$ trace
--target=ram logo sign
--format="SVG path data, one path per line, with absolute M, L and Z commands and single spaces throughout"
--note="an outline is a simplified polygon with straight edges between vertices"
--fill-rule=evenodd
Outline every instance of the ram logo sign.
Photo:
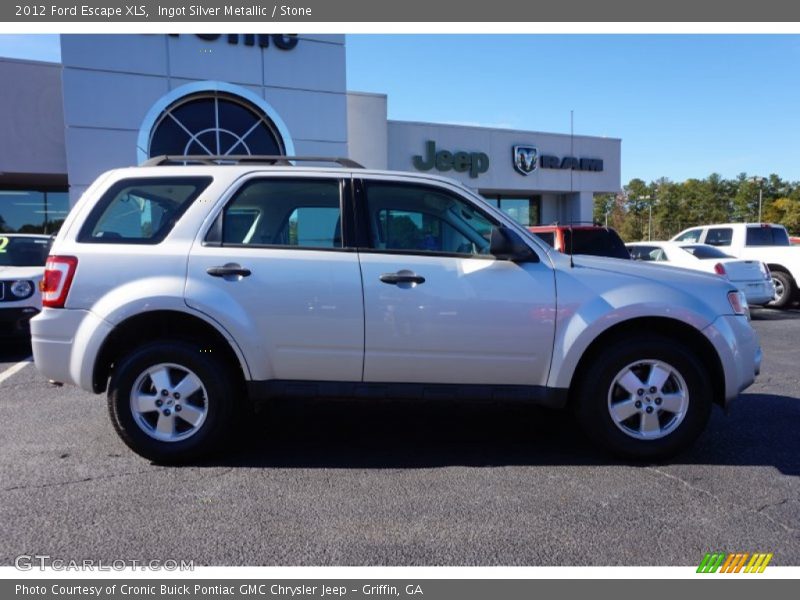
M 536 147 L 530 146 L 513 146 L 513 156 L 514 166 L 517 171 L 524 175 L 528 175 L 536 169 L 538 157 L 538 151 Z

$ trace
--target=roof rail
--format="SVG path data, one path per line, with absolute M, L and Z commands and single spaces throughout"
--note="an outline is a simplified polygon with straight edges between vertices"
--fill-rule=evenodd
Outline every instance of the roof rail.
M 160 155 L 147 160 L 140 166 L 157 166 L 192 163 L 209 165 L 230 164 L 243 164 L 247 163 L 292 166 L 292 161 L 334 163 L 347 168 L 364 169 L 363 165 L 348 158 L 338 157 L 294 156 L 264 155 Z

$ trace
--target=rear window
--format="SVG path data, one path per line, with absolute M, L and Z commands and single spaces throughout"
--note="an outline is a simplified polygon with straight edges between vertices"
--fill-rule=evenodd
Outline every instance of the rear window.
M 682 246 L 681 248 L 685 251 L 702 260 L 711 259 L 732 258 L 717 248 L 710 246 L 696 245 L 694 246 Z
M 789 238 L 785 229 L 781 227 L 762 226 L 760 227 L 746 227 L 746 246 L 790 246 Z
M 212 181 L 211 177 L 183 177 L 161 178 L 123 179 L 110 187 L 93 208 L 78 237 L 79 242 L 137 244 L 157 244 L 165 238 L 185 211 Z
M 626 259 L 630 259 L 630 255 L 618 234 L 612 229 L 598 228 L 600 229 L 575 229 L 571 231 L 568 229 L 563 231 L 564 241 L 563 253 L 581 254 Z
M 555 245 L 555 235 L 553 231 L 549 232 L 533 232 L 535 235 L 552 247 L 556 246 Z

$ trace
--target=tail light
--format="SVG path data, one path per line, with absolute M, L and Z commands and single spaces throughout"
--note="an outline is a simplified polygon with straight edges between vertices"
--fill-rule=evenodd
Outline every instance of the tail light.
M 46 262 L 44 276 L 40 284 L 40 290 L 42 293 L 42 303 L 44 307 L 55 308 L 63 308 L 77 267 L 78 261 L 77 257 L 67 256 L 49 256 Z
M 771 273 L 769 268 L 767 264 L 762 262 L 761 264 L 760 262 L 760 266 L 762 273 L 762 274 L 765 280 L 770 280 L 771 278 Z
M 715 273 L 722 276 L 726 276 L 728 274 L 727 273 L 723 264 L 722 263 L 719 263 L 715 264 L 714 269 Z
M 749 321 L 750 318 L 750 313 L 748 304 L 745 295 L 740 291 L 730 291 L 728 294 L 728 300 L 735 315 L 746 315 Z

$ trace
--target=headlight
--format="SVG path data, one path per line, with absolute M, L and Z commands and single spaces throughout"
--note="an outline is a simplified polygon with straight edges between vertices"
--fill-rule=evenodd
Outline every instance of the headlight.
M 744 293 L 740 291 L 730 291 L 728 294 L 728 299 L 734 314 L 747 316 L 748 320 L 750 318 L 749 307 Z
M 26 298 L 32 295 L 34 289 L 32 282 L 23 280 L 22 280 L 12 282 L 9 288 L 11 292 L 11 294 L 17 298 L 22 299 Z

